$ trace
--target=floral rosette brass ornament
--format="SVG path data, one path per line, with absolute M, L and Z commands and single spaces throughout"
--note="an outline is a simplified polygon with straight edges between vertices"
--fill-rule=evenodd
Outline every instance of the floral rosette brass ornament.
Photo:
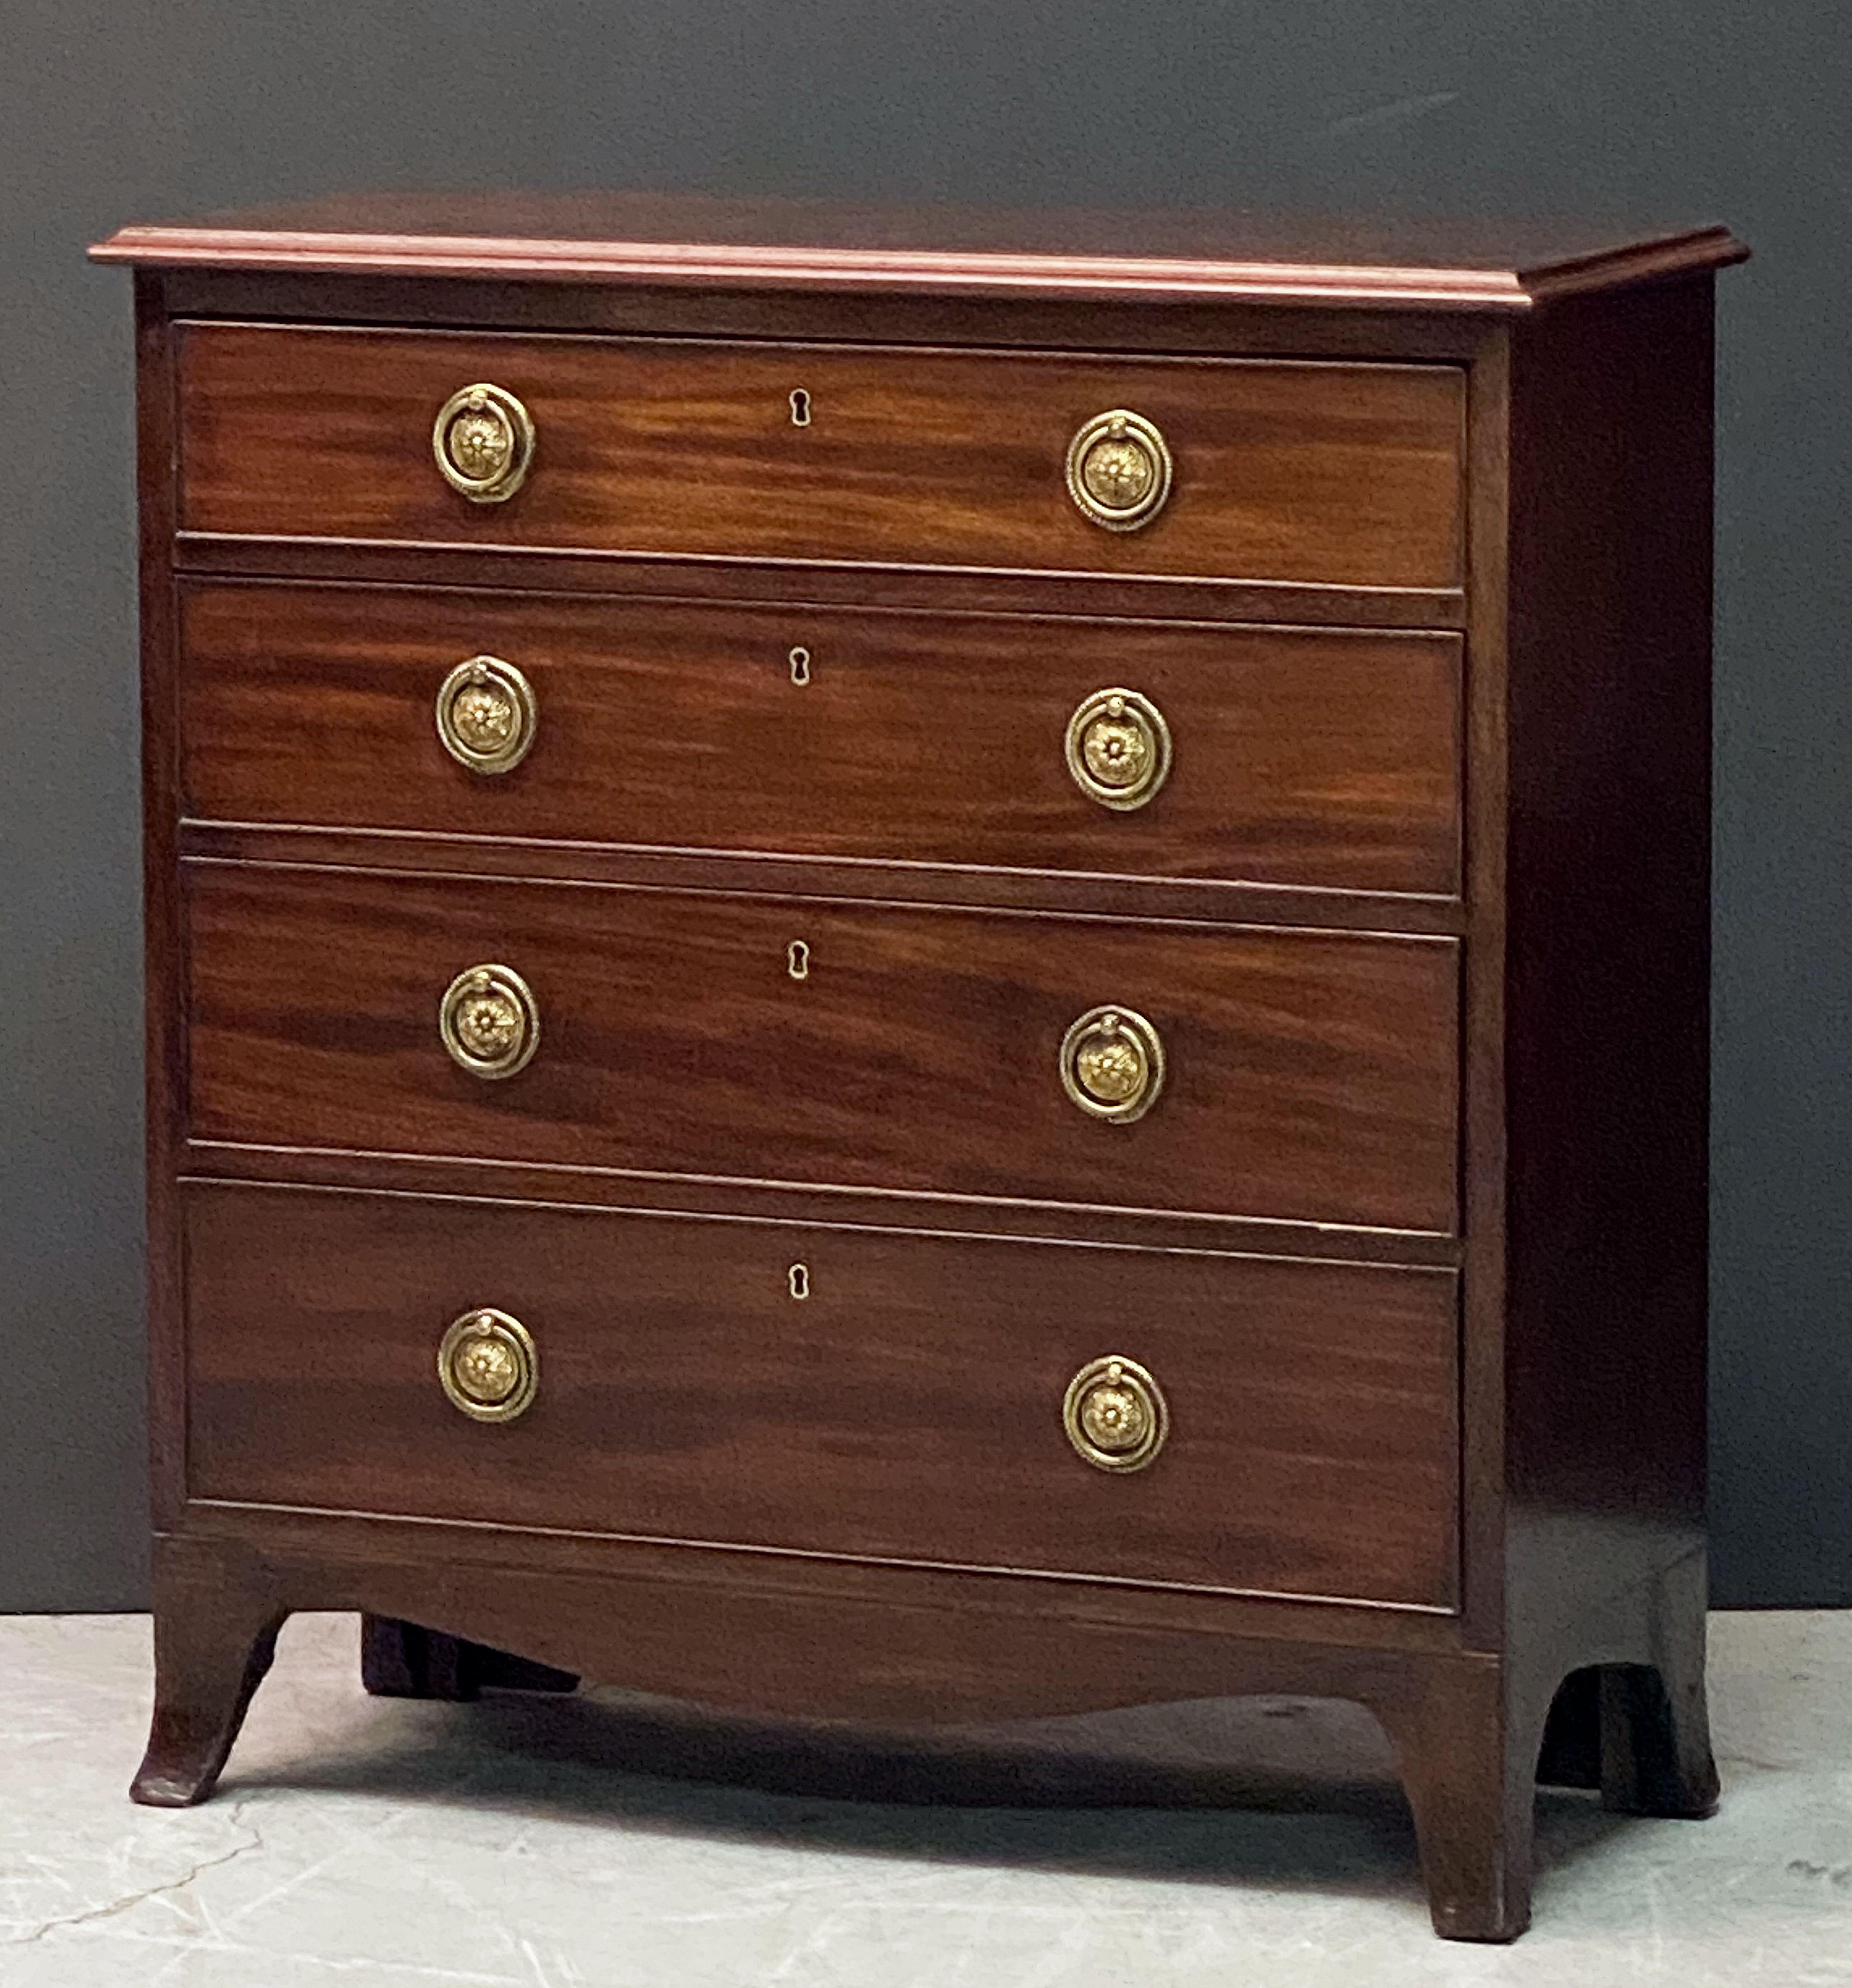
M 471 1076 L 490 1080 L 512 1077 L 530 1062 L 539 1043 L 539 1019 L 537 1002 L 529 985 L 512 969 L 498 963 L 485 963 L 466 969 L 448 985 L 439 1005 L 440 1038 L 455 1062 Z
M 1069 1026 L 1060 1047 L 1059 1067 L 1061 1082 L 1069 1098 L 1088 1115 L 1121 1124 L 1143 1117 L 1158 1100 L 1166 1077 L 1166 1058 L 1157 1029 L 1143 1016 L 1121 1004 L 1105 1004 L 1087 1011 Z
M 1095 1468 L 1113 1472 L 1127 1472 L 1143 1469 L 1154 1460 L 1168 1436 L 1168 1405 L 1155 1379 L 1145 1367 L 1122 1354 L 1110 1354 L 1091 1361 L 1075 1374 L 1063 1398 L 1063 1427 L 1075 1451 Z
M 534 743 L 538 720 L 537 702 L 529 680 L 515 665 L 493 655 L 478 654 L 457 664 L 444 678 L 436 697 L 435 716 L 438 739 L 452 758 L 471 772 L 488 776 L 508 773 L 523 760 Z
M 1074 504 L 1090 521 L 1110 531 L 1130 531 L 1150 523 L 1163 508 L 1170 494 L 1174 468 L 1168 446 L 1157 425 L 1131 410 L 1114 409 L 1096 415 L 1081 426 L 1070 441 L 1066 462 L 1066 485 Z
M 473 502 L 485 504 L 505 502 L 519 492 L 532 468 L 536 441 L 536 428 L 526 408 L 515 395 L 492 383 L 479 382 L 461 388 L 444 402 L 434 423 L 431 446 L 438 468 L 449 486 Z
M 485 1307 L 465 1314 L 450 1324 L 441 1341 L 437 1358 L 438 1374 L 446 1397 L 461 1413 L 480 1422 L 505 1422 L 515 1419 L 531 1405 L 539 1387 L 538 1353 L 532 1335 L 520 1321 L 505 1311 Z

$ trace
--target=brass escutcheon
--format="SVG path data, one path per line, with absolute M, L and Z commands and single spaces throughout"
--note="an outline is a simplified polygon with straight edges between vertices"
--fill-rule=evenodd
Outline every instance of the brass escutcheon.
M 1139 528 L 1153 519 L 1168 500 L 1172 479 L 1172 462 L 1166 441 L 1155 424 L 1127 409 L 1114 409 L 1096 415 L 1081 426 L 1071 441 L 1066 459 L 1066 482 L 1070 496 L 1083 516 L 1107 529 L 1125 531 Z
M 482 381 L 461 388 L 445 401 L 434 423 L 431 445 L 438 467 L 449 485 L 475 503 L 503 502 L 521 489 L 532 465 L 536 441 L 534 424 L 521 401 L 505 388 Z
M 1154 1460 L 1168 1434 L 1168 1405 L 1152 1374 L 1140 1364 L 1121 1354 L 1111 1354 L 1090 1361 L 1075 1374 L 1066 1390 L 1063 1408 L 1063 1425 L 1074 1449 L 1086 1462 L 1106 1472 L 1125 1472 L 1139 1470 Z
M 528 1329 L 509 1314 L 492 1307 L 465 1312 L 451 1324 L 442 1337 L 437 1357 L 438 1374 L 446 1397 L 462 1414 L 482 1422 L 507 1422 L 518 1418 L 532 1404 L 538 1386 L 538 1351 Z
M 1146 1018 L 1123 1005 L 1106 1004 L 1089 1010 L 1070 1025 L 1062 1041 L 1059 1064 L 1061 1082 L 1068 1097 L 1088 1114 L 1119 1124 L 1141 1118 L 1156 1102 L 1164 1084 L 1166 1068 L 1164 1052 L 1156 1029 Z
M 485 776 L 507 773 L 522 762 L 533 744 L 537 724 L 537 703 L 530 684 L 519 668 L 493 655 L 479 654 L 456 665 L 445 676 L 436 696 L 436 730 L 446 751 L 459 763 L 472 772 Z
M 465 969 L 449 984 L 439 1005 L 440 1033 L 445 1049 L 461 1068 L 482 1079 L 510 1077 L 527 1064 L 538 1048 L 540 1022 L 535 996 L 526 981 L 509 967 L 488 962 Z
M 1099 690 L 1084 700 L 1070 717 L 1066 735 L 1065 754 L 1070 773 L 1083 794 L 1101 806 L 1128 812 L 1147 805 L 1164 785 L 1171 766 L 1171 742 L 1168 725 L 1154 702 L 1139 693 L 1121 687 Z

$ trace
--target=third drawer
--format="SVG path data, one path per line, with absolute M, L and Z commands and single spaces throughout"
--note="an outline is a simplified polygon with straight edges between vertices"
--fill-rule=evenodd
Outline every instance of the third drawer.
M 188 864 L 190 1124 L 196 1139 L 468 1158 L 919 1193 L 1193 1212 L 1448 1233 L 1456 1218 L 1459 948 L 1452 939 L 732 896 L 716 893 L 204 861 Z M 492 1055 L 520 1050 L 519 985 L 533 1004 L 530 1060 L 498 1078 L 473 1071 L 440 1036 L 443 997 L 467 1004 L 475 968 L 485 970 Z M 1144 1115 L 1102 1117 L 1063 1084 L 1063 1067 L 1107 1088 L 1136 1079 L 1142 1058 Z

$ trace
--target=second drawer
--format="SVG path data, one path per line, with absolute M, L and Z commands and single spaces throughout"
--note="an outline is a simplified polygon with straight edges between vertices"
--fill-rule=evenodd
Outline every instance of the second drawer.
M 196 1138 L 471 1157 L 896 1191 L 1158 1209 L 1448 1232 L 1455 1224 L 1458 945 L 1448 939 L 731 897 L 720 894 L 202 862 L 188 865 L 190 1119 Z M 474 1043 L 500 1077 L 476 1074 L 455 1055 Z M 451 1049 L 440 1037 L 440 1001 L 451 989 Z
M 204 818 L 468 833 L 1451 894 L 1458 888 L 1460 638 L 1448 634 L 841 610 L 360 587 L 211 582 L 182 590 L 184 789 L 188 812 Z M 1130 709 L 1112 712 L 1105 692 L 1132 691 Z

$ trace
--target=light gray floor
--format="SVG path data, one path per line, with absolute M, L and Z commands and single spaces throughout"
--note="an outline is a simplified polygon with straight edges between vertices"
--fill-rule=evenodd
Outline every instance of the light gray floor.
M 1512 1949 L 1446 1946 L 1431 1939 L 1414 1876 L 1412 1839 L 1374 1726 L 1347 1709 L 1273 1701 L 1188 1706 L 911 1741 L 756 1728 L 616 1694 L 453 1706 L 367 1700 L 359 1689 L 355 1619 L 313 1615 L 292 1621 L 215 1801 L 191 1812 L 134 1810 L 123 1793 L 140 1750 L 150 1682 L 144 1618 L 0 1618 L 0 1983 L 5 1988 L 430 1988 L 438 1983 L 553 1988 L 1205 1988 L 1205 1985 L 1437 1988 L 1448 1983 L 1852 1985 L 1852 1613 L 1714 1618 L 1712 1700 L 1725 1785 L 1723 1814 L 1702 1824 L 1612 1819 L 1577 1795 L 1544 1798 L 1536 1925 Z

